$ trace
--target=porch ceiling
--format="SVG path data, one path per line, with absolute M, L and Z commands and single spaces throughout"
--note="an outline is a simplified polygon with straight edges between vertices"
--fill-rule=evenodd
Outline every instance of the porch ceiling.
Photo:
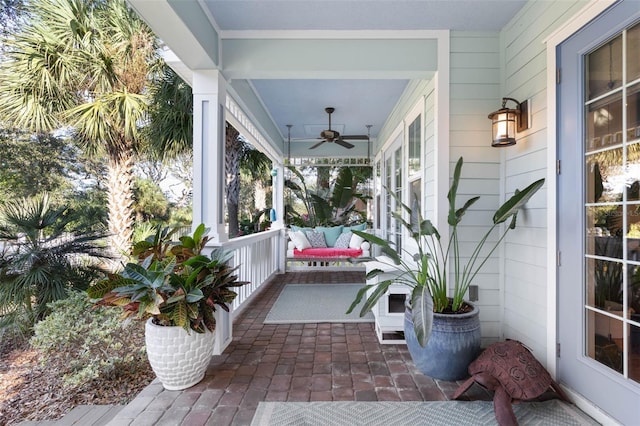
M 501 29 L 526 2 L 525 0 L 334 0 L 202 0 L 203 4 L 208 8 L 222 31 L 275 30 L 427 30 L 444 29 L 470 31 L 493 31 Z
M 366 125 L 372 125 L 371 134 L 374 148 L 377 136 L 411 79 L 430 79 L 437 67 L 430 59 L 420 41 L 406 43 L 403 49 L 398 49 L 392 42 L 380 49 L 353 45 L 341 49 L 340 39 L 364 37 L 383 39 L 401 39 L 397 31 L 422 31 L 447 30 L 470 31 L 499 31 L 525 4 L 526 0 L 202 0 L 195 1 L 170 0 L 128 0 L 141 17 L 146 21 L 184 64 L 181 70 L 211 68 L 220 69 L 251 111 L 250 115 L 263 119 L 262 128 L 278 151 L 286 155 L 287 124 L 291 124 L 291 156 L 366 156 L 368 152 L 366 141 L 352 141 L 356 148 L 348 150 L 335 144 L 323 144 L 319 149 L 308 150 L 321 131 L 329 127 L 325 107 L 336 107 L 331 126 L 342 134 L 367 134 Z M 316 36 L 320 39 L 334 39 L 335 46 L 328 43 L 316 46 L 308 42 Z M 306 45 L 294 44 L 305 39 Z

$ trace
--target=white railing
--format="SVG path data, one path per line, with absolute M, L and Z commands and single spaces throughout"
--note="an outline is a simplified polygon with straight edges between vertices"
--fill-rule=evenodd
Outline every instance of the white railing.
M 236 273 L 240 281 L 246 281 L 250 283 L 236 289 L 238 296 L 232 304 L 232 311 L 234 312 L 241 308 L 257 290 L 275 274 L 281 271 L 281 260 L 284 255 L 282 230 L 277 230 L 271 230 L 236 238 L 221 245 L 224 249 L 233 251 L 233 266 L 239 267 Z
M 276 273 L 284 273 L 284 230 L 271 230 L 236 238 L 218 245 L 225 250 L 233 251 L 233 257 L 230 262 L 232 266 L 237 266 L 236 274 L 239 281 L 246 281 L 250 283 L 233 289 L 239 294 L 232 303 L 229 313 L 219 308 L 216 312 L 216 336 L 214 342 L 214 355 L 220 355 L 233 338 L 233 322 L 235 317 L 248 306 L 249 302 Z

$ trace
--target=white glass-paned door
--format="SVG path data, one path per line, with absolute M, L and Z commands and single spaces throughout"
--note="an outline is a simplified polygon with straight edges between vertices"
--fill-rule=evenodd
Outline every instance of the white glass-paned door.
M 558 271 L 559 364 L 558 375 L 560 380 L 624 424 L 640 424 L 640 286 L 640 96 L 640 42 L 640 8 L 637 2 L 625 1 L 619 3 L 560 46 L 558 61 L 561 67 L 562 80 L 559 86 L 558 119 L 558 152 L 562 171 L 558 178 L 558 243 L 561 261 Z
M 385 189 L 384 188 L 385 208 L 385 216 L 386 234 L 387 240 L 393 243 L 400 254 L 402 247 L 402 227 L 400 222 L 394 219 L 392 213 L 401 214 L 401 206 L 396 200 L 402 200 L 403 176 L 402 163 L 402 150 L 400 142 L 398 140 L 386 153 L 384 157 Z

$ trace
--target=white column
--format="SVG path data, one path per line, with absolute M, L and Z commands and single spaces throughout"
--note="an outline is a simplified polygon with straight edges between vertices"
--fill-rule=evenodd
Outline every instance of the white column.
M 285 227 L 284 216 L 284 167 L 282 163 L 273 163 L 272 168 L 272 175 L 275 171 L 276 175 L 273 176 L 272 197 L 272 206 L 276 213 L 276 221 L 272 222 L 271 229 L 280 229 Z
M 193 157 L 193 227 L 203 223 L 210 228 L 209 236 L 214 244 L 228 241 L 228 234 L 225 225 L 225 202 L 225 113 L 226 83 L 222 75 L 216 70 L 193 71 Z
M 286 269 L 286 251 L 287 239 L 285 233 L 285 212 L 284 191 L 285 169 L 283 164 L 273 162 L 272 169 L 277 175 L 273 177 L 272 194 L 272 206 L 276 213 L 276 221 L 271 224 L 272 229 L 280 229 L 280 239 L 281 243 L 279 247 L 278 262 L 279 271 L 284 273 Z

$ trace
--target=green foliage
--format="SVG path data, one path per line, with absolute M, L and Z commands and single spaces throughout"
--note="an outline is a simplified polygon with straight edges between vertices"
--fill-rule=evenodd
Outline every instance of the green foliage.
M 193 127 L 193 99 L 191 87 L 185 82 L 169 67 L 164 67 L 161 72 L 156 75 L 150 92 L 151 100 L 149 113 L 150 124 L 145 130 L 154 152 L 158 158 L 164 159 L 173 158 L 187 152 L 191 152 L 192 148 Z
M 0 326 L 17 326 L 16 321 L 26 319 L 26 326 L 31 326 L 37 321 L 45 317 L 48 312 L 47 303 L 66 298 L 72 289 L 85 289 L 100 272 L 100 260 L 109 258 L 101 245 L 104 235 L 96 232 L 84 232 L 73 229 L 69 225 L 74 218 L 68 214 L 68 209 L 55 209 L 50 206 L 47 194 L 28 199 L 23 199 L 5 203 L 0 209 L 0 242 L 2 249 L 0 253 L 0 311 L 5 313 L 0 322 Z
M 48 192 L 58 199 L 71 188 L 70 174 L 78 171 L 76 167 L 79 152 L 72 144 L 60 138 L 43 135 L 32 135 L 26 132 L 0 129 L 0 151 L 2 155 L 0 161 L 0 202 L 21 197 L 29 197 L 44 192 Z
M 97 187 L 89 187 L 83 190 L 79 190 L 67 195 L 64 199 L 57 203 L 67 205 L 70 213 L 73 219 L 70 224 L 74 229 L 78 229 L 95 232 L 101 232 L 106 228 L 107 218 L 107 195 L 105 191 Z
M 0 129 L 0 150 L 3 154 L 0 160 L 0 204 L 12 200 L 31 197 L 44 192 L 48 193 L 52 205 L 68 207 L 68 215 L 74 215 L 74 220 L 69 224 L 75 228 L 96 231 L 103 229 L 106 223 L 106 194 L 99 186 L 103 173 L 103 167 L 99 164 L 91 161 L 83 155 L 73 139 L 56 137 L 49 135 L 34 135 L 23 131 Z
M 111 375 L 115 370 L 147 364 L 144 346 L 144 326 L 136 322 L 121 322 L 120 317 L 120 310 L 113 307 L 94 307 L 84 292 L 71 292 L 69 298 L 49 304 L 51 314 L 35 326 L 31 344 L 39 353 L 41 362 L 59 370 L 68 386 L 79 386 L 101 376 Z
M 133 190 L 134 194 L 134 205 L 137 221 L 151 221 L 162 222 L 169 220 L 169 210 L 170 206 L 169 202 L 159 186 L 154 182 L 148 179 L 136 178 L 134 184 Z
M 29 0 L 29 17 L 19 29 L 0 41 L 6 48 L 0 66 L 0 117 L 11 125 L 38 133 L 46 133 L 62 128 L 70 129 L 81 145 L 85 154 L 104 161 L 112 178 L 106 181 L 106 188 L 109 193 L 109 230 L 117 250 L 130 239 L 133 216 L 130 203 L 132 188 L 131 172 L 137 156 L 156 146 L 148 143 L 146 127 L 164 121 L 162 114 L 149 114 L 154 85 L 168 68 L 159 55 L 158 40 L 147 26 L 123 0 L 90 1 L 70 0 Z
M 261 210 L 257 211 L 252 215 L 250 220 L 248 219 L 241 220 L 239 225 L 241 235 L 246 235 L 262 231 L 271 223 L 269 218 L 270 208 L 266 208 Z
M 363 202 L 370 197 L 358 192 L 358 187 L 361 182 L 365 181 L 371 177 L 371 167 L 339 167 L 331 171 L 337 175 L 331 186 L 331 192 L 320 186 L 314 190 L 307 185 L 304 174 L 292 165 L 287 168 L 293 173 L 295 179 L 287 179 L 284 184 L 287 189 L 304 207 L 306 214 L 302 214 L 291 205 L 286 206 L 286 223 L 301 226 L 313 226 L 349 225 L 366 221 L 366 212 L 357 211 L 358 202 Z M 326 170 L 327 166 L 317 167 L 317 174 L 321 170 Z
M 121 273 L 110 275 L 108 279 L 98 282 L 87 290 L 88 294 L 100 306 L 120 306 L 124 318 L 134 316 L 143 320 L 153 316 L 155 324 L 169 326 L 178 326 L 201 333 L 208 329 L 213 331 L 215 327 L 214 312 L 217 306 L 228 311 L 227 304 L 232 302 L 238 294 L 231 289 L 247 284 L 238 280 L 235 274 L 236 269 L 228 265 L 232 253 L 217 249 L 209 257 L 201 254 L 208 240 L 206 227 L 202 224 L 197 227 L 192 236 L 182 236 L 179 243 L 173 243 L 172 236 L 176 230 L 158 227 L 155 233 L 144 241 L 135 242 L 132 253 L 138 259 L 138 263 L 129 262 Z
M 192 222 L 192 208 L 190 204 L 189 206 L 179 207 L 175 207 L 171 210 L 170 214 L 170 218 L 169 222 L 178 226 L 190 226 Z
M 444 246 L 441 240 L 441 235 L 430 220 L 423 219 L 418 199 L 414 200 L 411 207 L 404 204 L 390 191 L 410 220 L 405 220 L 404 216 L 396 212 L 391 213 L 414 241 L 418 253 L 403 253 L 397 251 L 394 244 L 373 235 L 358 231 L 352 231 L 373 244 L 378 245 L 399 273 L 396 278 L 378 283 L 378 288 L 367 299 L 361 312 L 362 316 L 373 307 L 391 283 L 400 283 L 413 288 L 412 299 L 412 314 L 419 341 L 424 347 L 429 333 L 421 324 L 430 325 L 428 308 L 432 307 L 432 311 L 457 313 L 463 309 L 464 298 L 469 286 L 477 274 L 498 247 L 509 231 L 515 228 L 518 211 L 544 185 L 544 179 L 540 179 L 521 191 L 517 191 L 494 214 L 491 226 L 485 235 L 481 238 L 467 261 L 463 264 L 459 247 L 458 226 L 467 211 L 480 197 L 473 197 L 465 202 L 459 209 L 456 204 L 457 192 L 464 158 L 460 157 L 456 165 L 452 182 L 448 195 L 449 205 L 448 223 L 451 231 L 448 242 Z M 482 251 L 489 237 L 498 226 L 511 219 L 500 237 L 488 251 Z M 377 285 L 369 285 L 362 288 L 349 310 L 350 313 L 365 296 L 367 291 Z M 454 280 L 453 297 L 448 297 L 448 278 L 450 274 Z M 374 269 L 367 274 L 367 280 L 385 272 L 380 269 Z

